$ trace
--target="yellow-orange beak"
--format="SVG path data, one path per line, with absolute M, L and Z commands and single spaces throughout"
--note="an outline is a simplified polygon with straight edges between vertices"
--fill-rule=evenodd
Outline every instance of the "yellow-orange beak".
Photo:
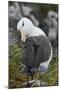
M 25 42 L 27 37 L 27 33 L 23 31 L 21 31 L 21 41 L 24 42 Z

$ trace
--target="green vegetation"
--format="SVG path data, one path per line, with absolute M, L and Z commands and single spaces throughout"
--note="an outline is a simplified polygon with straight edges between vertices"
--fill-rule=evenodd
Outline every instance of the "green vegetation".
M 9 88 L 25 87 L 28 87 L 25 85 L 21 85 L 24 83 L 28 81 L 27 73 L 24 73 L 24 68 L 25 66 L 21 63 L 22 49 L 23 48 L 20 48 L 16 45 L 9 47 Z M 41 86 L 47 86 L 58 85 L 58 59 L 56 55 L 54 55 L 51 62 L 49 66 L 48 72 L 47 72 L 43 74 L 38 73 L 40 72 L 34 74 L 36 75 L 33 76 L 33 80 L 39 80 L 43 82 L 45 82 L 45 84 Z M 36 83 L 32 83 L 31 87 L 36 86 L 37 86 Z M 32 80 L 32 78 L 30 75 L 29 80 Z

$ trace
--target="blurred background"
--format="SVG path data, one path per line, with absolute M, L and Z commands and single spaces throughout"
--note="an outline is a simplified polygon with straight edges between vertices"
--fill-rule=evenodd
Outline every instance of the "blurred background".
M 58 56 L 58 5 L 56 4 L 50 4 L 34 3 L 18 2 L 9 1 L 8 4 L 8 21 L 9 19 L 8 23 L 9 22 L 8 24 L 9 28 L 8 26 L 9 32 L 9 88 L 18 87 L 25 87 L 27 86 L 22 86 L 22 82 L 23 83 L 27 81 L 27 77 L 26 74 L 22 75 L 23 69 L 24 69 L 24 65 L 20 62 L 22 53 L 21 40 L 20 41 L 21 35 L 18 33 L 17 28 L 17 24 L 19 20 L 23 17 L 29 17 L 27 18 L 31 19 L 35 26 L 36 26 L 40 28 L 45 32 L 51 43 L 53 48 L 53 59 L 49 68 L 49 71 L 45 74 L 41 76 L 46 77 L 41 81 L 46 82 L 47 82 L 47 85 L 57 85 L 58 83 L 58 58 L 57 60 Z M 39 72 L 37 76 L 36 74 L 34 78 L 35 79 L 39 80 L 40 79 Z M 36 82 L 35 85 L 33 82 L 32 86 L 38 86 Z M 43 83 L 43 87 L 45 85 L 46 87 L 46 83 Z M 31 81 L 31 78 L 30 79 Z

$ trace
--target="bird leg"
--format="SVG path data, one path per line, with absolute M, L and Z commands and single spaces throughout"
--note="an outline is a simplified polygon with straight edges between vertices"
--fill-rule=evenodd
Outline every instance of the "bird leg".
M 29 77 L 31 73 L 30 70 L 30 68 L 28 68 L 28 73 L 27 71 L 28 74 L 27 75 L 28 79 L 27 77 L 28 80 L 27 87 L 30 87 L 31 86 L 29 82 Z

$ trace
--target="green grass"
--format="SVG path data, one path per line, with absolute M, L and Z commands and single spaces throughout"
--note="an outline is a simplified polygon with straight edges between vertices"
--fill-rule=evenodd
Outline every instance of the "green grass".
M 28 81 L 27 73 L 25 73 L 23 72 L 24 68 L 24 66 L 21 62 L 22 50 L 22 48 L 20 48 L 16 45 L 9 47 L 9 88 L 25 87 L 27 86 L 22 86 L 22 84 Z M 38 73 L 35 73 L 34 77 L 33 75 L 33 80 L 36 80 L 34 79 L 38 80 L 42 80 L 42 82 L 46 82 L 47 84 L 47 86 L 53 86 L 58 85 L 58 57 L 55 55 L 54 55 L 49 66 L 48 70 L 49 71 L 41 75 L 38 71 Z M 31 87 L 34 86 L 38 86 L 36 84 L 32 83 Z M 29 80 L 32 80 L 32 77 L 29 77 Z M 41 85 L 44 86 L 46 85 Z

